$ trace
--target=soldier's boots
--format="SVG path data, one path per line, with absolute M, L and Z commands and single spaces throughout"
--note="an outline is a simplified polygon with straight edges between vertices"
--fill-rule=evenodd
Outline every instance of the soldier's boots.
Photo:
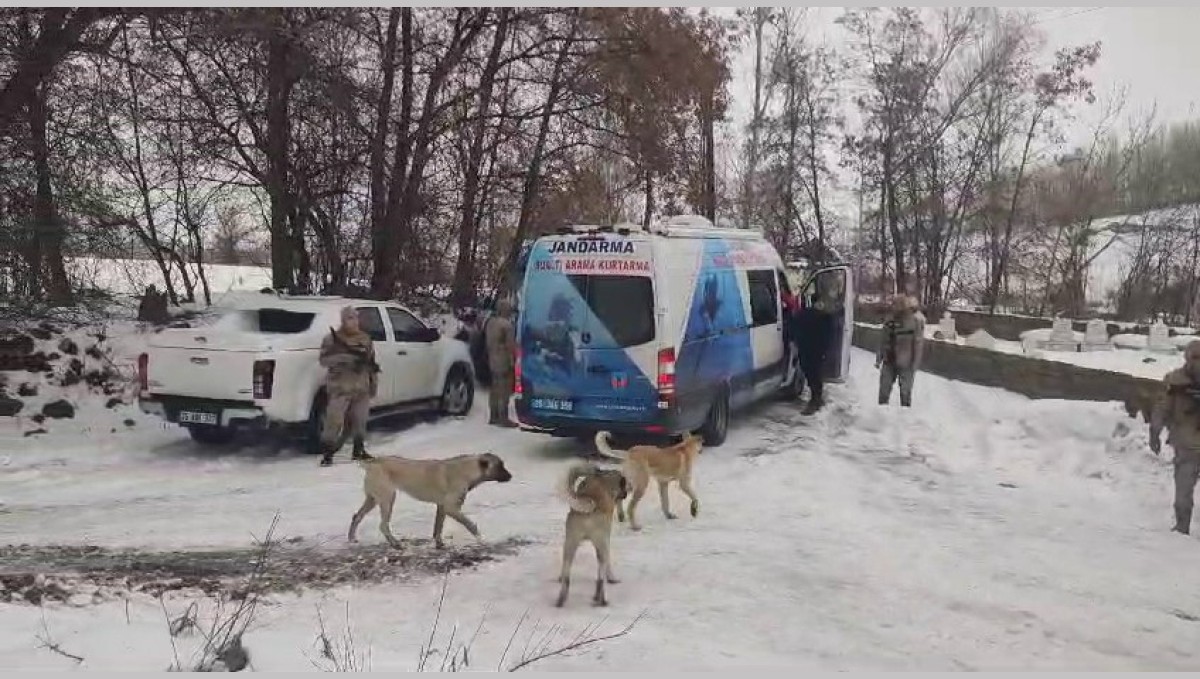
M 1186 535 L 1190 535 L 1190 526 L 1192 515 L 1192 508 L 1188 507 L 1187 508 L 1175 507 L 1176 524 L 1172 531 Z
M 805 407 L 800 414 L 804 415 L 812 415 L 819 411 L 823 406 L 823 399 L 814 398 L 809 400 Z
M 374 457 L 366 452 L 364 440 L 361 438 L 355 438 L 353 444 L 352 460 L 359 461 L 366 461 L 374 459 Z
M 322 445 L 322 457 L 319 464 L 322 467 L 328 467 L 333 465 L 333 457 L 337 449 L 328 445 Z

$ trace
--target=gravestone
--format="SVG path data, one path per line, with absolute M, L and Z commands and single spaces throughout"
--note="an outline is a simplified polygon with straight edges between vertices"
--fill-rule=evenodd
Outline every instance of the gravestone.
M 1086 328 L 1082 349 L 1084 351 L 1102 351 L 1111 350 L 1113 346 L 1108 336 L 1107 325 L 1102 319 L 1093 319 L 1088 322 Z
M 1169 353 L 1173 352 L 1177 349 L 1171 339 L 1169 328 L 1160 320 L 1151 325 L 1148 332 L 1147 349 L 1154 352 Z
M 996 341 L 985 329 L 981 329 L 966 338 L 966 345 L 973 347 L 988 350 L 995 350 Z
M 1049 351 L 1068 351 L 1073 352 L 1078 351 L 1079 346 L 1075 338 L 1075 334 L 1073 330 L 1071 320 L 1064 318 L 1055 318 L 1053 322 L 1050 335 L 1042 348 Z
M 939 321 L 938 328 L 941 332 L 944 338 L 949 341 L 957 341 L 956 323 L 955 319 L 949 311 L 945 311 Z

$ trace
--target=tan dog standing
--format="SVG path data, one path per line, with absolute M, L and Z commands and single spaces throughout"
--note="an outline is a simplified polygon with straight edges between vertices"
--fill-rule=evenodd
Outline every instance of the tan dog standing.
M 627 451 L 615 451 L 609 444 L 610 433 L 600 430 L 595 437 L 595 444 L 601 455 L 622 462 L 625 476 L 633 487 L 633 491 L 628 510 L 630 525 L 633 530 L 641 530 L 635 515 L 637 505 L 642 498 L 652 478 L 658 482 L 661 505 L 665 517 L 672 520 L 677 517 L 670 510 L 668 488 L 670 482 L 677 481 L 681 491 L 691 499 L 690 510 L 692 517 L 698 516 L 699 501 L 691 485 L 693 465 L 703 446 L 702 438 L 691 433 L 684 435 L 682 442 L 666 447 L 643 445 L 634 446 Z M 624 513 L 618 504 L 618 518 L 624 522 Z
M 477 526 L 461 512 L 468 492 L 486 481 L 509 482 L 512 477 L 499 457 L 490 453 L 479 455 L 463 455 L 441 460 L 415 460 L 398 457 L 380 457 L 360 463 L 365 470 L 364 485 L 365 498 L 363 504 L 354 514 L 348 532 L 348 540 L 356 543 L 356 531 L 363 518 L 378 504 L 381 516 L 380 531 L 391 546 L 398 547 L 399 543 L 392 534 L 389 526 L 397 489 L 415 499 L 437 505 L 433 536 L 437 548 L 444 547 L 442 533 L 445 517 L 449 516 L 463 526 L 476 538 L 481 538 Z
M 567 600 L 570 583 L 570 573 L 577 548 L 585 541 L 591 542 L 596 552 L 598 567 L 593 604 L 606 607 L 605 582 L 616 584 L 611 565 L 610 543 L 613 514 L 627 494 L 628 484 L 622 473 L 616 470 L 603 470 L 591 464 L 581 463 L 571 467 L 566 478 L 565 489 L 570 507 L 565 524 L 565 534 L 560 577 L 561 589 L 555 606 L 562 607 Z

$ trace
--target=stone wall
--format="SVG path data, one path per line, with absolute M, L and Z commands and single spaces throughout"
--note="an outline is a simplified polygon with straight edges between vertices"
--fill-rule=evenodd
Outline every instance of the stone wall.
M 1012 341 L 1020 341 L 1020 336 L 1024 331 L 1051 327 L 1052 319 L 998 314 L 994 315 L 983 312 L 956 310 L 951 312 L 955 319 L 957 333 L 964 336 L 972 334 L 980 329 L 984 329 L 995 338 Z M 859 304 L 855 310 L 855 321 L 880 325 L 887 316 L 887 307 L 880 305 L 871 305 Z M 1109 337 L 1118 334 L 1135 334 L 1148 335 L 1149 326 L 1141 325 L 1134 327 L 1123 328 L 1113 323 L 1106 323 Z M 1081 333 L 1086 331 L 1086 321 L 1073 321 L 1073 329 Z M 927 314 L 927 322 L 933 324 L 940 320 L 941 314 L 936 312 Z M 1171 330 L 1171 336 L 1176 335 L 1175 331 Z
M 1009 390 L 1034 399 L 1058 399 L 1107 402 L 1116 401 L 1122 402 L 1130 416 L 1141 416 L 1147 420 L 1160 383 L 1154 380 L 1108 371 L 1087 368 L 1015 354 L 1007 354 L 973 347 L 928 340 L 925 344 L 922 370 L 941 377 Z M 877 349 L 882 334 L 879 328 L 857 323 L 853 335 L 854 346 L 873 352 Z

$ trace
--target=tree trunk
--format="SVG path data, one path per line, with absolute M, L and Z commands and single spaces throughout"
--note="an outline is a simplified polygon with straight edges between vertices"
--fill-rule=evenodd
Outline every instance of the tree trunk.
M 750 123 L 750 137 L 747 152 L 747 164 L 743 188 L 743 196 L 742 227 L 749 229 L 754 212 L 755 184 L 760 147 L 760 139 L 763 114 L 762 100 L 763 66 L 763 33 L 769 8 L 755 7 L 754 12 L 755 67 L 754 74 L 754 95 L 752 115 Z
M 885 147 L 883 159 L 882 188 L 886 205 L 887 224 L 892 241 L 892 249 L 896 292 L 908 295 L 908 280 L 903 239 L 900 227 L 899 203 L 896 193 L 895 179 L 893 173 L 890 143 Z
M 644 197 L 645 205 L 642 226 L 647 228 L 651 225 L 654 209 L 654 190 L 653 173 L 650 169 L 646 169 L 644 177 Z
M 1033 116 L 1025 137 L 1021 159 L 1017 169 L 1014 188 L 1005 224 L 1002 241 L 998 245 L 998 251 L 987 293 L 990 312 L 994 314 L 1000 295 L 1000 289 L 1006 273 L 1010 256 L 1012 236 L 1019 199 L 1028 162 L 1031 146 L 1041 115 L 1040 111 Z
M 46 104 L 46 87 L 37 87 L 28 103 L 27 108 L 36 177 L 36 190 L 33 209 L 34 231 L 42 259 L 37 265 L 50 278 L 44 286 L 49 301 L 52 306 L 69 306 L 73 301 L 63 255 L 63 246 L 66 234 L 63 223 L 57 214 L 52 184 L 47 131 L 48 110 Z
M 399 274 L 399 261 L 400 245 L 396 219 L 403 190 L 404 179 L 407 175 L 411 142 L 411 116 L 413 100 L 414 78 L 413 16 L 411 8 L 401 8 L 401 81 L 400 116 L 397 125 L 397 138 L 391 170 L 391 179 L 388 185 L 384 215 L 379 228 L 374 231 L 372 252 L 373 258 L 372 295 L 378 299 L 386 299 L 394 296 Z
M 291 55 L 290 38 L 285 34 L 287 20 L 283 13 L 288 10 L 272 10 L 276 21 L 268 41 L 266 123 L 267 146 L 265 150 L 267 169 L 265 186 L 270 202 L 270 221 L 269 226 L 273 288 L 286 289 L 293 287 L 295 262 L 294 239 L 289 227 L 289 218 L 294 208 L 288 181 L 288 159 L 290 147 L 289 99 L 293 82 L 288 72 Z
M 703 206 L 704 216 L 715 223 L 716 219 L 715 147 L 715 115 L 714 94 L 711 90 L 704 93 L 704 102 L 700 109 L 701 127 L 703 139 L 703 151 L 704 155 L 702 165 L 704 187 Z
M 457 256 L 451 294 L 451 304 L 457 306 L 466 306 L 474 296 L 475 271 L 473 253 L 477 230 L 476 209 L 486 148 L 484 143 L 487 136 L 487 122 L 491 107 L 496 78 L 504 45 L 506 41 L 511 9 L 501 7 L 492 46 L 480 78 L 479 89 L 479 101 L 469 149 L 463 191 L 457 245 Z
M 411 9 L 394 7 L 389 10 L 388 24 L 383 52 L 381 57 L 383 82 L 376 108 L 375 127 L 371 141 L 369 174 L 370 178 L 371 244 L 374 270 L 390 278 L 394 274 L 386 269 L 394 256 L 394 233 L 387 223 L 388 197 L 386 182 L 386 152 L 390 114 L 396 72 L 397 31 L 403 14 L 405 20 L 405 42 L 406 56 L 412 56 L 406 51 L 411 49 Z M 402 98 L 410 97 L 411 79 L 411 59 L 408 59 L 403 84 L 406 90 Z M 339 290 L 344 281 L 335 280 L 334 284 Z M 399 134 L 406 138 L 406 130 L 402 127 Z M 394 168 L 393 172 L 402 172 L 404 168 Z
M 57 65 L 74 49 L 78 47 L 81 36 L 93 24 L 105 16 L 115 13 L 113 8 L 75 8 L 55 7 L 42 10 L 37 38 L 21 56 L 10 76 L 0 88 L 0 136 L 5 136 L 9 126 L 16 121 L 23 106 L 34 105 L 33 99 L 43 96 L 38 91 Z
M 497 296 L 505 294 L 517 283 L 510 275 L 510 269 L 515 266 L 524 241 L 529 237 L 535 208 L 540 192 L 542 177 L 542 167 L 545 160 L 547 142 L 554 110 L 564 84 L 563 77 L 570 53 L 579 29 L 579 10 L 575 9 L 573 14 L 570 32 L 563 41 L 556 58 L 549 85 L 549 90 L 541 112 L 537 137 L 531 155 L 529 166 L 524 175 L 520 212 L 513 239 L 499 272 L 500 279 L 496 285 Z

